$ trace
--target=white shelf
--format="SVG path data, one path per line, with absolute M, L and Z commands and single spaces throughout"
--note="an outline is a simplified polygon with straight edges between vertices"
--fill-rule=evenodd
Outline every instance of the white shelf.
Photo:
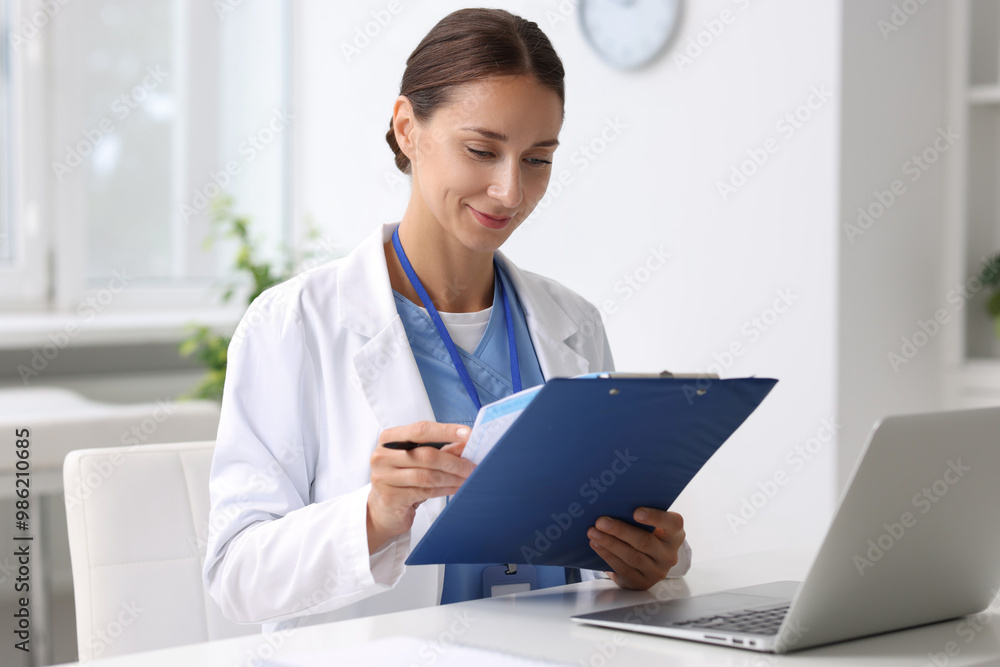
M 963 374 L 970 383 L 985 387 L 994 387 L 1000 391 L 1000 359 L 993 359 L 973 358 L 966 361 L 957 371 Z
M 99 346 L 152 343 L 178 343 L 190 334 L 189 326 L 195 324 L 207 326 L 223 335 L 231 335 L 242 316 L 243 309 L 218 308 L 159 311 L 143 311 L 120 313 L 102 313 L 89 320 L 70 313 L 6 314 L 0 320 L 0 349 L 26 349 L 64 341 L 72 345 L 95 345 Z
M 967 99 L 970 105 L 1000 105 L 1000 86 L 994 85 L 982 85 L 969 88 Z
M 994 359 L 970 359 L 959 367 L 952 370 L 947 376 L 949 407 L 960 408 L 967 408 L 1000 405 L 1000 360 Z
M 959 0 L 949 5 L 952 38 L 946 124 L 962 137 L 944 158 L 948 171 L 946 201 L 944 276 L 947 286 L 962 284 L 978 270 L 982 255 L 988 255 L 1000 250 L 1000 140 L 1000 39 L 1000 6 L 993 2 Z M 950 407 L 973 407 L 1000 404 L 1000 346 L 985 308 L 986 290 L 981 290 L 966 303 L 955 323 L 944 330 L 945 400 Z

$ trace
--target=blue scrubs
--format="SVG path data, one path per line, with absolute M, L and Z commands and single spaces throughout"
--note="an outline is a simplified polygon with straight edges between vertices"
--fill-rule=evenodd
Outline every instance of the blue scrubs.
M 400 315 L 437 422 L 473 425 L 477 412 L 456 370 L 453 362 L 430 317 L 411 301 L 393 289 L 397 310 Z M 471 377 L 481 403 L 485 405 L 513 393 L 506 320 L 499 285 L 495 280 L 492 311 L 483 338 L 472 355 L 458 346 L 458 351 Z M 512 283 L 498 261 L 496 274 L 503 283 L 510 302 L 523 389 L 538 385 L 545 381 L 533 348 L 522 308 Z M 446 564 L 441 604 L 483 598 L 482 569 L 490 564 Z M 563 567 L 537 566 L 539 588 L 567 584 L 567 572 Z

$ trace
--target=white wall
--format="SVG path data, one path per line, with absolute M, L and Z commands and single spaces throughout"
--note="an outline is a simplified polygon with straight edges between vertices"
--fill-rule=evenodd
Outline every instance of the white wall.
M 905 360 L 902 337 L 912 339 L 921 321 L 933 320 L 937 310 L 946 309 L 951 320 L 945 327 L 959 326 L 954 306 L 945 299 L 949 289 L 942 276 L 944 237 L 944 192 L 946 169 L 944 155 L 924 171 L 914 172 L 912 157 L 933 148 L 940 127 L 945 129 L 948 19 L 946 3 L 909 3 L 920 8 L 903 22 L 897 14 L 898 30 L 889 29 L 895 3 L 890 0 L 844 0 L 843 77 L 840 258 L 838 407 L 844 419 L 839 460 L 840 482 L 844 483 L 874 422 L 886 414 L 942 408 L 943 400 L 943 335 L 936 335 L 910 361 L 890 363 L 890 351 Z M 897 179 L 906 190 L 864 231 L 858 223 L 858 209 L 877 203 L 876 191 L 884 194 Z M 854 225 L 864 233 L 849 236 L 843 225 Z
M 800 470 L 785 456 L 822 432 L 824 420 L 835 421 L 837 244 L 840 12 L 835 0 L 750 2 L 726 0 L 689 2 L 675 47 L 649 69 L 631 75 L 609 69 L 588 49 L 574 16 L 554 24 L 546 13 L 560 11 L 558 0 L 493 3 L 538 22 L 553 41 L 567 69 L 567 111 L 553 174 L 568 170 L 573 182 L 511 238 L 504 250 L 524 267 L 554 277 L 602 307 L 619 370 L 708 370 L 733 343 L 743 344 L 743 354 L 717 369 L 724 377 L 755 375 L 779 378 L 778 386 L 677 502 L 699 559 L 817 539 L 827 523 L 834 491 L 834 444 L 829 439 Z M 402 1 L 403 11 L 349 64 L 339 49 L 387 0 L 348 3 L 305 2 L 298 6 L 297 133 L 301 153 L 295 177 L 300 215 L 310 214 L 347 250 L 378 224 L 399 219 L 410 194 L 383 139 L 407 56 L 438 19 L 467 3 L 444 0 L 428 5 Z M 715 184 L 769 139 L 779 148 L 744 186 L 723 202 Z M 778 471 L 788 479 L 747 524 L 733 531 L 726 518 Z M 673 58 L 726 9 L 732 20 L 691 63 L 680 68 Z M 573 154 L 617 118 L 626 128 L 584 171 Z M 654 246 L 673 255 L 633 294 L 624 289 L 623 276 L 637 272 Z M 790 136 L 775 124 L 807 102 L 816 87 L 829 92 L 830 98 L 800 112 L 810 117 Z M 770 308 L 783 290 L 793 295 L 792 305 L 772 322 Z M 767 330 L 752 334 L 754 318 L 768 318 Z

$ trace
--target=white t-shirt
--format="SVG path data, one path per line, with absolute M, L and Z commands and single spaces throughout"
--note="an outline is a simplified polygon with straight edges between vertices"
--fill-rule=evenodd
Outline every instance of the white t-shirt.
M 470 354 L 474 353 L 485 333 L 492 311 L 492 306 L 484 310 L 467 313 L 451 313 L 438 311 L 440 316 L 455 344 Z M 429 317 L 428 311 L 421 306 L 420 310 Z

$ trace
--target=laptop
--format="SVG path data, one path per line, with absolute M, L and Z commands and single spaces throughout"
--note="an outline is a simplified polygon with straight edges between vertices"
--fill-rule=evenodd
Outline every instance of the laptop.
M 803 582 L 783 581 L 691 597 L 637 605 L 573 616 L 575 622 L 766 652 L 781 653 L 932 623 L 980 612 L 990 606 L 1000 582 L 1000 407 L 890 416 L 876 424 L 854 469 L 833 520 Z

